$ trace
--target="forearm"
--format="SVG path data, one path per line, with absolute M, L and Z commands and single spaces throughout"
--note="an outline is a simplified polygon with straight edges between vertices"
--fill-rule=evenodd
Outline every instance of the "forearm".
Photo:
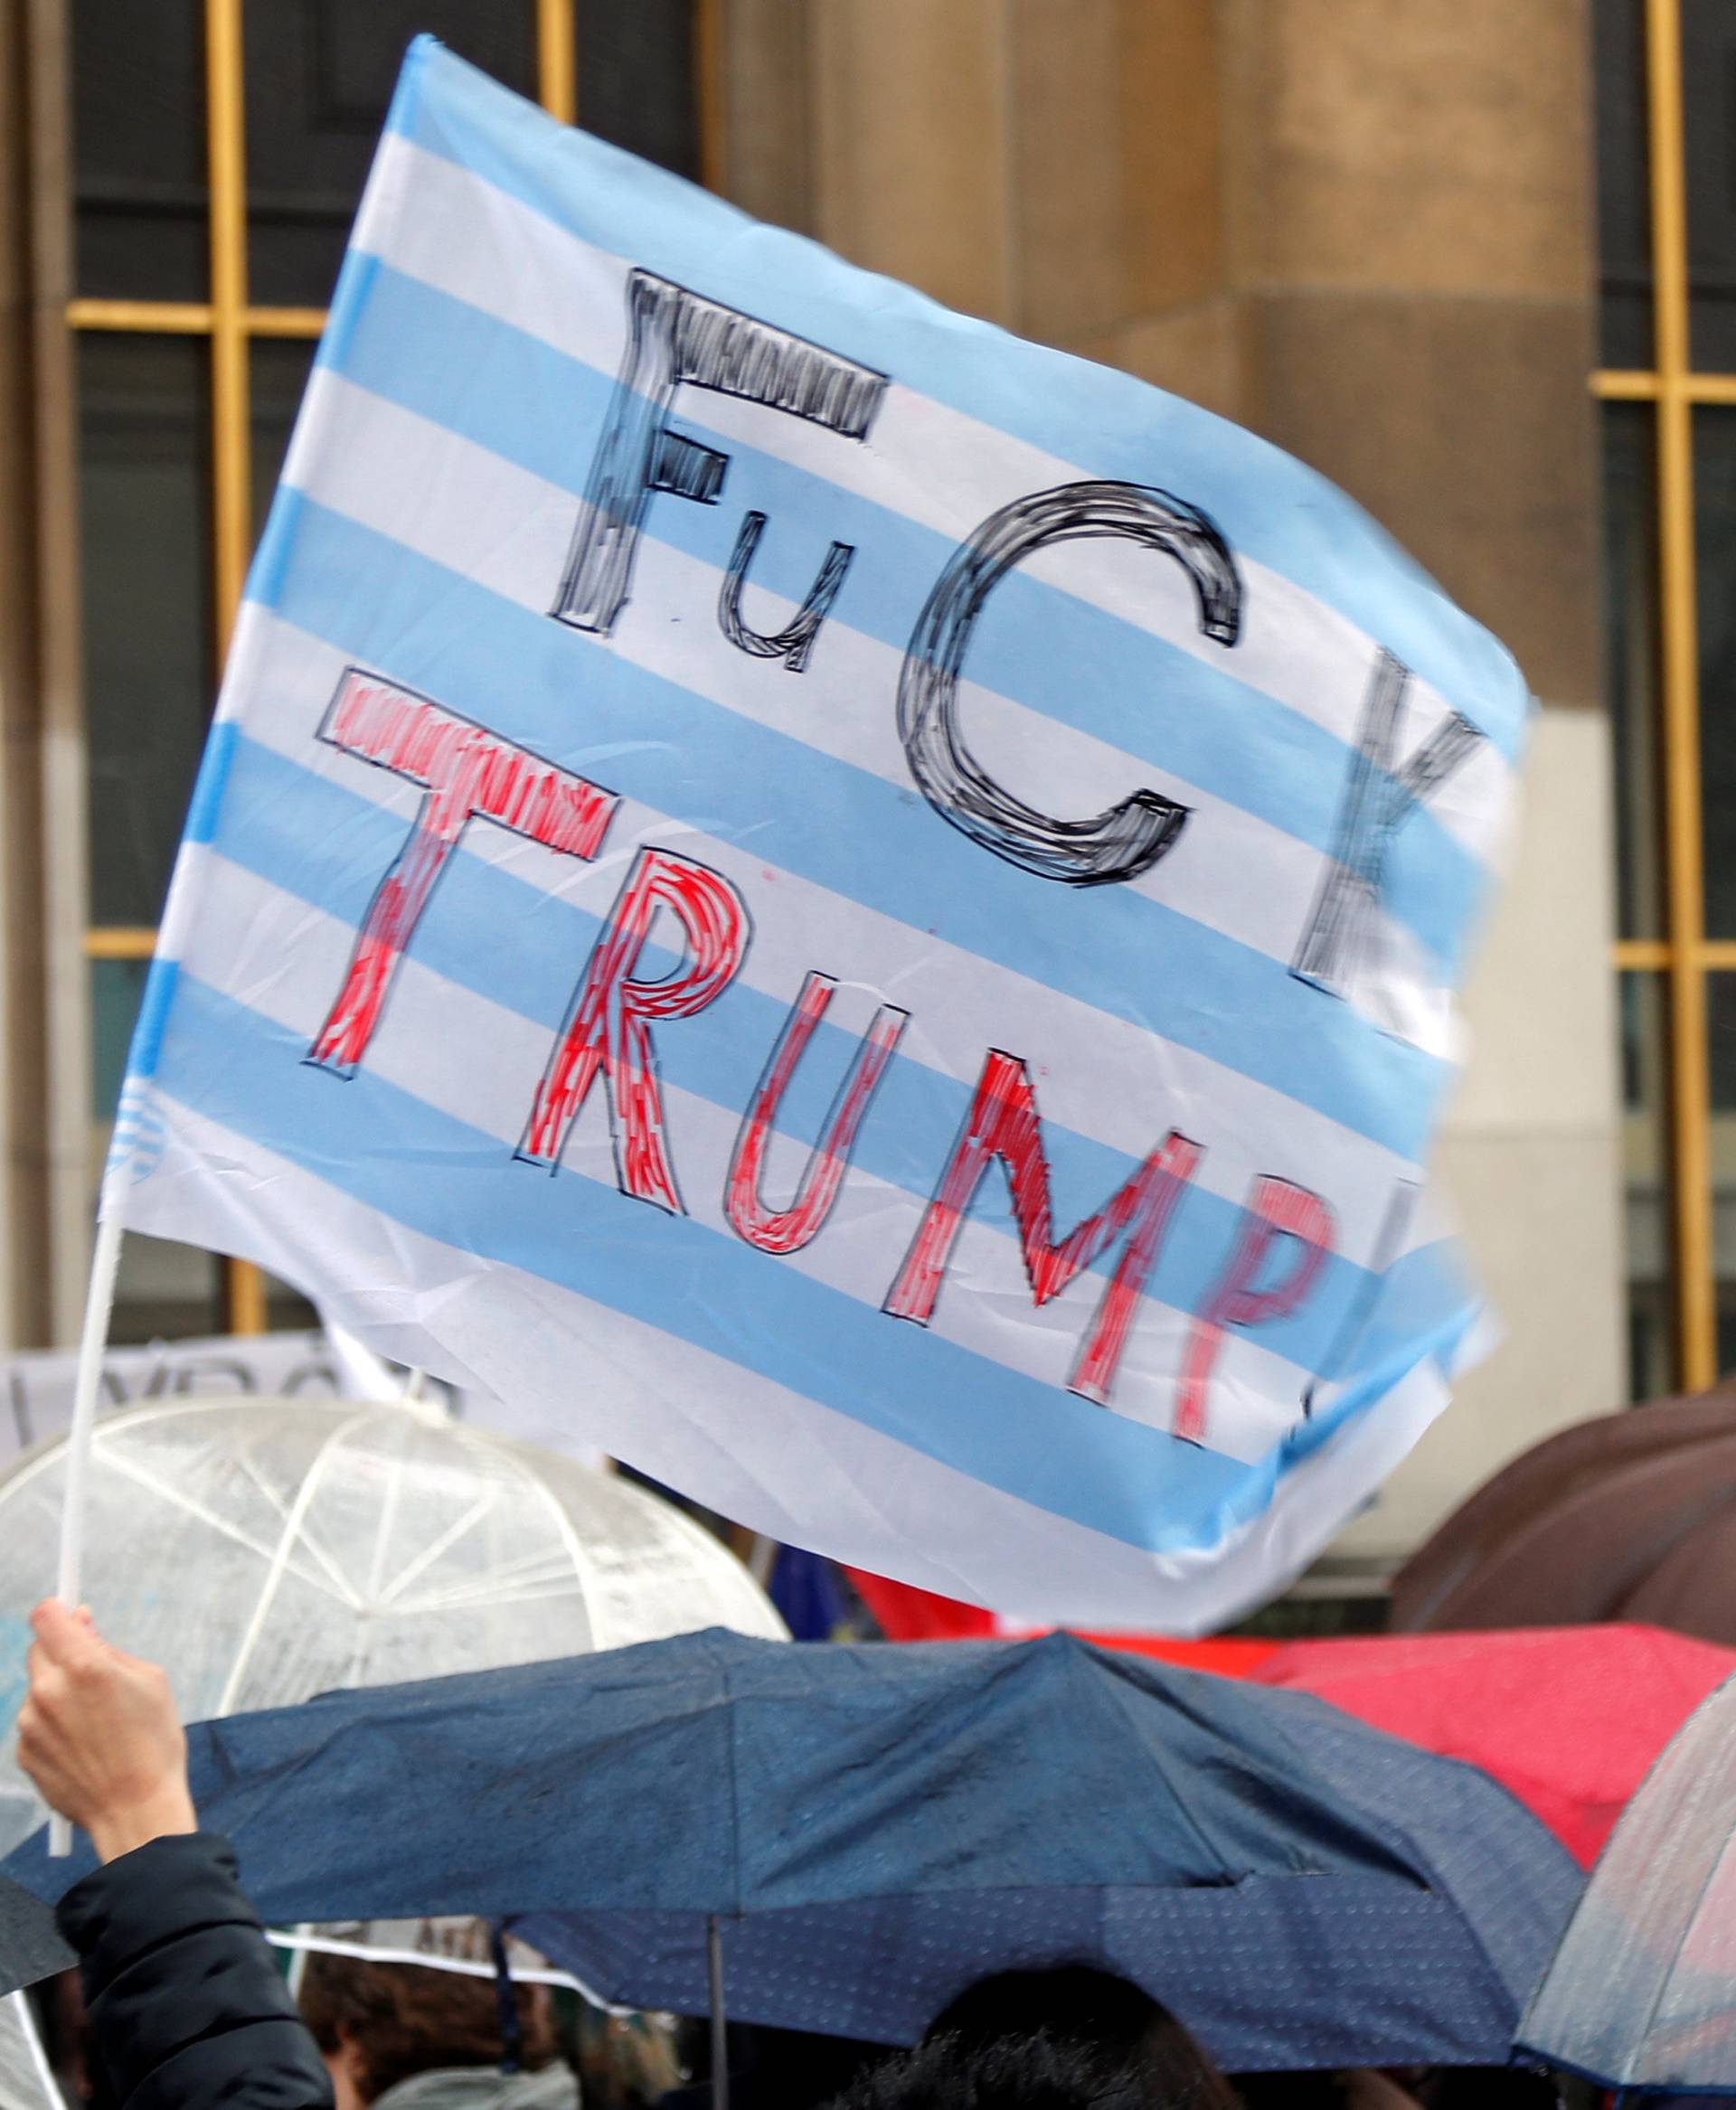
M 90 1836 L 100 1861 L 109 1863 L 158 1838 L 196 1832 L 198 1825 L 195 1811 L 184 1778 L 178 1776 L 152 1795 L 138 1802 L 93 1813 L 88 1820 Z

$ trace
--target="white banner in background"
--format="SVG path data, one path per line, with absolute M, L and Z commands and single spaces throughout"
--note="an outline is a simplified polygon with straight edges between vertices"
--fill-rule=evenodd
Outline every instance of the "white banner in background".
M 99 1394 L 99 1413 L 164 1399 L 192 1396 L 354 1397 L 384 1396 L 352 1371 L 322 1332 L 275 1333 L 157 1342 L 145 1346 L 111 1348 L 105 1352 Z M 28 1352 L 0 1360 L 0 1467 L 33 1445 L 63 1435 L 70 1424 L 78 1357 L 71 1351 Z M 458 1418 L 476 1412 L 479 1402 L 458 1387 L 430 1380 L 430 1389 Z M 503 1419 L 495 1402 L 482 1402 L 484 1418 L 497 1427 Z

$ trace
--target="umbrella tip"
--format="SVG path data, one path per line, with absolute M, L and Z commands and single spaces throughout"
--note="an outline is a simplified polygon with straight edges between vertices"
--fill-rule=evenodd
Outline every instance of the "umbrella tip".
M 396 1398 L 395 1406 L 426 1426 L 438 1427 L 448 1424 L 454 1418 L 442 1389 L 429 1387 L 426 1372 L 419 1369 L 411 1371 L 408 1380 Z

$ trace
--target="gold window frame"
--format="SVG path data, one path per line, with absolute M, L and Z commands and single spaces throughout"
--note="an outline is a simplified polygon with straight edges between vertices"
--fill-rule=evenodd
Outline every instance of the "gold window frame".
M 1654 359 L 1649 370 L 1599 370 L 1592 375 L 1592 391 L 1602 401 L 1647 403 L 1653 409 L 1657 518 L 1659 735 L 1662 769 L 1665 909 L 1662 938 L 1617 940 L 1616 969 L 1657 976 L 1665 992 L 1668 1045 L 1667 1161 L 1672 1261 L 1671 1299 L 1678 1381 L 1689 1391 L 1709 1387 L 1719 1376 L 1707 976 L 1736 968 L 1736 942 L 1705 937 L 1693 438 L 1694 410 L 1702 405 L 1736 405 L 1736 375 L 1694 372 L 1692 362 L 1680 0 L 1645 0 L 1645 54 Z
M 211 508 L 212 581 L 218 664 L 222 664 L 242 595 L 251 551 L 250 348 L 255 339 L 315 339 L 327 321 L 323 308 L 252 306 L 249 298 L 242 0 L 204 0 L 205 117 L 209 197 L 209 298 L 205 303 L 72 298 L 65 316 L 71 331 L 185 334 L 209 339 L 212 387 Z M 579 64 L 573 0 L 533 0 L 539 101 L 564 124 L 576 121 Z M 695 99 L 703 181 L 720 188 L 722 0 L 694 0 Z M 224 1265 L 224 1297 L 229 1330 L 238 1333 L 262 1333 L 269 1323 L 264 1276 L 250 1263 L 229 1258 Z M 88 961 L 138 960 L 151 956 L 157 935 L 152 927 L 104 926 L 87 928 L 83 950 Z

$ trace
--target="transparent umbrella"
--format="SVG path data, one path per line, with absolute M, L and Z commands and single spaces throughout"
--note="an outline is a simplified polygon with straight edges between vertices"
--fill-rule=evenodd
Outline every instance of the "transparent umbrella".
M 618 1477 L 453 1420 L 430 1403 L 193 1398 L 136 1408 L 99 1422 L 92 1457 L 85 1594 L 108 1634 L 122 1647 L 165 1663 L 188 1719 L 294 1702 L 335 1688 L 386 1683 L 575 1653 L 722 1625 L 749 1634 L 779 1636 L 786 1631 L 768 1598 L 727 1549 L 671 1504 Z M 0 1852 L 41 1822 L 41 1805 L 17 1768 L 10 1725 L 23 1697 L 24 1610 L 43 1593 L 52 1576 L 66 1454 L 59 1441 L 24 1455 L 0 1480 L 0 1618 L 14 1631 L 0 1634 Z
M 23 1993 L 16 1993 L 0 2002 L 0 2110 L 60 2110 L 63 2098 L 57 2088 L 31 2021 Z
M 769 1601 L 734 1556 L 675 1507 L 622 1478 L 457 1421 L 433 1402 L 211 1397 L 163 1401 L 109 1416 L 98 1423 L 91 1464 L 84 1592 L 112 1640 L 167 1667 L 184 1716 L 193 1719 L 299 1700 L 321 1692 L 579 1653 L 716 1625 L 776 1639 L 787 1631 Z M 17 1765 L 12 1726 L 24 1695 L 24 1612 L 52 1583 L 65 1465 L 65 1445 L 58 1437 L 15 1460 L 0 1478 L 0 1853 L 36 1829 L 43 1811 Z M 0 2110 L 42 2110 L 52 2096 L 22 1993 L 0 2002 Z M 301 1931 L 294 1942 L 448 1962 L 453 1929 L 427 1922 Z
M 1616 1825 L 1520 2029 L 1521 2048 L 1611 2088 L 1630 2093 L 1730 2093 L 1736 2086 L 1736 1681 L 1733 1677 L 1702 1704 L 1665 1749 Z
M 55 1931 L 52 1917 L 34 1898 L 4 1879 L 0 1879 L 0 1985 L 8 1989 L 27 1984 L 46 1973 L 68 1967 L 74 1959 Z M 63 2110 L 62 2099 L 54 2084 L 24 1992 L 11 1991 L 0 2003 L 0 2110 Z

